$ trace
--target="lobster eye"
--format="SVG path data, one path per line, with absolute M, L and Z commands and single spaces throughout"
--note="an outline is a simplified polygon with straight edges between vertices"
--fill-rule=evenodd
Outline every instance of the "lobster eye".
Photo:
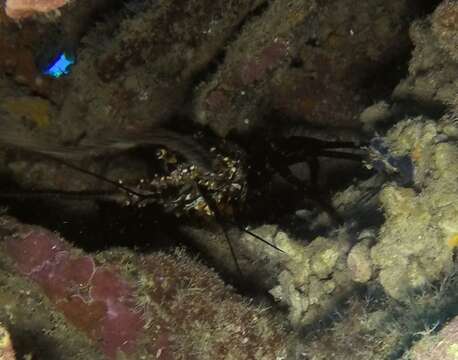
M 163 148 L 161 148 L 156 151 L 156 157 L 159 159 L 165 159 L 166 155 L 167 155 L 167 151 Z

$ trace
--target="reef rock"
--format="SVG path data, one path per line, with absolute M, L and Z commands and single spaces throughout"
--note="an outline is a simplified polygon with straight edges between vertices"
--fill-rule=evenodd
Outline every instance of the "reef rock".
M 434 334 L 428 334 L 413 346 L 409 353 L 410 359 L 415 360 L 456 360 L 458 357 L 458 319 L 456 316 L 444 326 L 441 330 Z
M 429 18 L 416 20 L 410 27 L 410 36 L 415 46 L 409 66 L 409 75 L 396 88 L 393 94 L 395 100 L 409 103 L 415 106 L 417 111 L 422 110 L 435 114 L 446 107 L 458 107 L 458 101 L 456 95 L 458 91 L 458 80 L 456 76 L 458 69 L 458 48 L 457 43 L 458 15 L 458 4 L 454 1 L 444 1 Z
M 126 359 L 150 358 L 163 359 L 277 359 L 287 355 L 292 340 L 278 319 L 261 306 L 250 305 L 239 295 L 227 288 L 214 272 L 190 258 L 181 249 L 169 254 L 157 253 L 141 256 L 122 249 L 105 251 L 93 256 L 84 253 L 54 233 L 41 227 L 22 224 L 9 217 L 3 216 L 0 220 L 1 245 L 0 250 L 8 271 L 2 275 L 19 274 L 31 282 L 28 287 L 38 287 L 54 306 L 53 313 L 63 314 L 66 320 L 89 338 L 110 359 L 122 357 Z M 21 328 L 15 330 L 20 335 Z
M 456 141 L 456 114 L 444 116 L 439 123 L 423 118 L 410 119 L 400 122 L 389 131 L 386 138 L 396 155 L 409 155 L 413 160 L 415 168 L 413 187 L 403 187 L 393 183 L 386 185 L 380 195 L 386 220 L 380 231 L 378 242 L 371 250 L 372 261 L 379 272 L 378 279 L 387 293 L 397 299 L 406 299 L 413 290 L 422 288 L 444 277 L 451 271 L 458 227 L 456 220 L 458 213 L 458 149 Z

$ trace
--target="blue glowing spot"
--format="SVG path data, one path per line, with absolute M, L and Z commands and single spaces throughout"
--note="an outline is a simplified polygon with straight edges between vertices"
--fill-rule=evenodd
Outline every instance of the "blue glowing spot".
M 396 156 L 390 152 L 390 150 L 388 146 L 381 137 L 376 137 L 371 140 L 368 149 L 367 147 L 369 158 L 369 168 L 372 168 L 379 172 L 382 172 L 386 174 L 391 175 L 398 185 L 403 186 L 409 186 L 413 185 L 415 168 L 412 160 L 409 155 Z
M 50 64 L 43 72 L 43 74 L 56 78 L 58 78 L 69 73 L 71 67 L 74 63 L 75 62 L 73 58 L 67 56 L 67 54 L 63 53 L 62 52 L 55 60 L 55 61 Z

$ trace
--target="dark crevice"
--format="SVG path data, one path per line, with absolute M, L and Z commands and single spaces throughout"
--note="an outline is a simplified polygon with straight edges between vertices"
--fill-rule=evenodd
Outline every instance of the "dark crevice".
M 443 116 L 448 111 L 448 107 L 442 103 L 438 102 L 422 100 L 414 99 L 396 99 L 395 102 L 394 111 L 397 118 L 420 116 L 431 117 L 429 118 L 437 119 Z
M 176 245 L 175 239 L 180 239 L 175 232 L 177 219 L 173 216 L 168 216 L 156 207 L 149 207 L 145 209 L 140 209 L 129 207 L 120 207 L 119 205 L 105 202 L 95 202 L 88 200 L 69 201 L 54 199 L 31 200 L 26 197 L 2 202 L 8 207 L 8 213 L 25 223 L 39 225 L 59 233 L 66 239 L 88 252 L 99 251 L 113 247 L 120 246 L 131 248 L 138 248 L 144 251 L 163 249 Z
M 293 58 L 290 63 L 290 67 L 293 68 L 302 68 L 304 65 L 304 63 L 302 59 L 298 57 L 299 58 Z
M 442 1 L 443 0 L 410 0 L 407 5 L 411 8 L 416 10 L 414 14 L 413 18 L 418 18 L 426 16 L 432 13 L 436 8 Z
M 318 38 L 314 37 L 312 37 L 306 40 L 305 44 L 312 47 L 319 47 L 320 43 Z
M 411 53 L 413 49 L 413 44 L 409 41 L 398 53 L 386 62 L 377 65 L 372 69 L 368 69 L 364 74 L 360 82 L 360 89 L 362 93 L 369 94 L 367 101 L 367 104 L 372 104 L 382 99 L 385 99 L 390 97 L 394 89 L 399 83 L 404 78 L 408 75 L 408 68 L 411 57 Z

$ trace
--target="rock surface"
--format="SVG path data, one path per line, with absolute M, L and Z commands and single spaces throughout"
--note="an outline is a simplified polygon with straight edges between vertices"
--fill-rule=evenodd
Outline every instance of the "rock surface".
M 149 358 L 166 359 L 394 359 L 411 353 L 423 360 L 425 353 L 453 357 L 456 310 L 456 249 L 458 245 L 458 101 L 458 2 L 449 0 L 434 4 L 401 0 L 356 2 L 347 0 L 151 1 L 67 1 L 37 1 L 7 1 L 0 11 L 0 258 L 0 321 L 8 328 L 20 358 L 55 359 Z M 62 52 L 77 61 L 64 77 L 52 78 L 44 72 Z M 178 242 L 183 238 L 226 278 L 224 283 L 214 272 L 162 238 Z M 70 206 L 56 196 L 41 198 L 38 189 L 74 191 L 66 198 L 89 195 L 89 199 Z M 231 281 L 257 302 L 268 297 L 272 307 L 255 306 L 225 285 Z M 343 165 L 334 157 L 344 148 L 349 152 Z M 51 230 L 72 228 L 63 239 Z M 158 144 L 159 128 L 166 133 L 166 144 Z M 71 162 L 70 166 L 48 158 L 50 154 Z M 29 220 L 21 222 L 2 213 L 18 214 Z M 35 196 L 39 201 L 22 203 L 22 196 Z M 118 204 L 139 205 L 121 209 Z M 131 190 L 147 191 L 146 197 Z M 114 181 L 101 181 L 99 175 Z

